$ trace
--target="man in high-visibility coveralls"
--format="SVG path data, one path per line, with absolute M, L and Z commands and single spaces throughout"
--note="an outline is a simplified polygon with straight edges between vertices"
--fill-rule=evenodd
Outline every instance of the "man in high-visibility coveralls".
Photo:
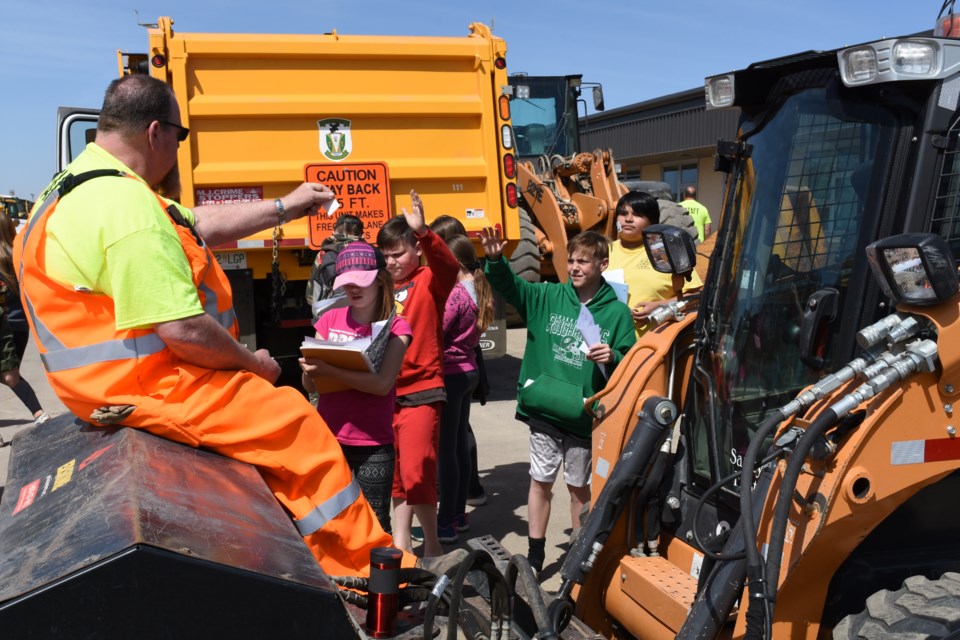
M 188 136 L 173 91 L 164 83 L 145 75 L 129 75 L 112 82 L 105 95 L 95 140 L 44 191 L 25 230 L 18 237 L 14 258 L 31 327 L 51 386 L 69 409 L 82 419 L 135 427 L 190 446 L 201 446 L 255 466 L 290 515 L 323 569 L 330 575 L 367 575 L 371 548 L 393 545 L 360 492 L 334 437 L 312 406 L 293 388 L 272 386 L 281 371 L 266 349 L 251 352 L 240 344 L 228 281 L 209 248 L 311 213 L 334 196 L 328 187 L 308 182 L 281 198 L 241 204 L 199 207 L 191 211 L 155 193 L 153 186 L 176 183 L 177 148 Z M 414 566 L 417 557 L 404 553 L 403 566 Z

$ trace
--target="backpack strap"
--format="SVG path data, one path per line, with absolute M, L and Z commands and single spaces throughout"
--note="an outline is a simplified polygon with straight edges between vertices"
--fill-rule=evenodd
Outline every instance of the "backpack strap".
M 76 174 L 67 174 L 57 188 L 58 198 L 62 198 L 80 185 L 89 180 L 101 177 L 127 177 L 123 171 L 112 169 L 98 169 Z

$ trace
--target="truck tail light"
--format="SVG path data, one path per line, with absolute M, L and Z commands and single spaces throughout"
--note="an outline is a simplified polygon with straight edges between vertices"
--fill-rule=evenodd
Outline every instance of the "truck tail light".
M 509 183 L 506 187 L 505 191 L 507 204 L 512 208 L 516 208 L 518 204 L 518 194 L 517 187 L 515 183 Z
M 506 154 L 503 158 L 504 173 L 507 178 L 512 179 L 516 177 L 516 162 L 514 154 Z

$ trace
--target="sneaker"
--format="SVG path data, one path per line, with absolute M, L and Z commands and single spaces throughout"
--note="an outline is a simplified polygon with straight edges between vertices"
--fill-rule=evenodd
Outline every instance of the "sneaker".
M 465 504 L 472 506 L 481 506 L 486 504 L 488 500 L 487 495 L 482 487 L 479 493 L 468 496 Z
M 440 525 L 438 522 L 438 540 L 442 543 L 448 544 L 451 543 L 456 543 L 458 540 L 458 528 L 456 522 L 452 522 L 447 525 Z
M 40 425 L 44 424 L 53 418 L 45 411 L 39 416 L 34 419 L 35 425 Z
M 466 513 L 461 513 L 456 518 L 456 527 L 458 532 L 468 532 L 470 528 L 469 521 L 468 517 Z
M 418 559 L 416 563 L 416 567 L 429 571 L 437 575 L 442 575 L 455 568 L 465 560 L 470 555 L 466 549 L 460 548 L 440 556 Z
M 423 542 L 424 538 L 423 534 L 423 530 L 421 526 L 416 526 L 411 528 L 411 540 L 415 542 Z

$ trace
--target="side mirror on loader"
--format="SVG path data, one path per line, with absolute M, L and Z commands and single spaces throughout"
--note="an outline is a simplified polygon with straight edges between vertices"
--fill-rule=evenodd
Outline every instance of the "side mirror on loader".
M 689 233 L 677 227 L 670 225 L 657 224 L 649 227 L 643 231 L 644 246 L 651 264 L 657 272 L 678 275 L 689 279 L 696 264 L 696 252 L 692 237 Z
M 937 234 L 911 233 L 888 237 L 866 246 L 867 259 L 874 276 L 884 293 L 897 304 L 924 306 L 938 304 L 952 298 L 959 291 L 957 268 L 947 241 Z

